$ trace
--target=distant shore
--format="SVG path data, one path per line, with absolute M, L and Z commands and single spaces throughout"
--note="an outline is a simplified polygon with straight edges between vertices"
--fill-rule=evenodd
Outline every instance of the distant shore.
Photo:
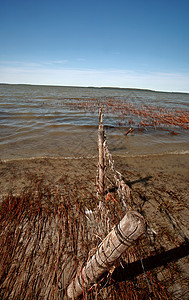
M 0 87 L 2 85 L 22 86 L 26 86 L 43 87 L 57 87 L 74 88 L 92 89 L 103 89 L 112 90 L 110 89 L 116 90 L 120 90 L 120 89 L 128 91 L 139 91 L 150 92 L 165 93 L 182 94 L 189 94 L 189 92 L 175 91 L 165 91 L 159 90 L 145 89 L 139 88 L 133 87 L 135 88 L 124 87 L 108 86 L 110 87 L 104 86 L 75 86 L 69 85 L 71 86 L 57 85 L 51 85 L 45 84 L 47 85 L 41 84 L 33 84 L 25 83 L 27 84 L 17 83 L 0 83 Z

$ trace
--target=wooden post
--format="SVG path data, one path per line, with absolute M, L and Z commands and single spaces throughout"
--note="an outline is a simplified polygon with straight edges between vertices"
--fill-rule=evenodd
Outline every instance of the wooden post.
M 105 170 L 104 159 L 104 130 L 103 119 L 102 108 L 100 108 L 99 113 L 99 120 L 98 137 L 98 191 L 99 195 L 103 196 L 104 195 L 105 183 L 105 173 L 104 175 Z
M 146 228 L 146 224 L 144 219 L 142 215 L 137 212 L 132 211 L 128 211 L 119 224 L 115 227 L 113 229 L 100 244 L 96 252 L 88 261 L 76 277 L 67 288 L 67 294 L 69 298 L 74 299 L 81 295 L 84 288 L 89 288 L 91 284 L 96 282 L 96 281 L 103 273 L 107 271 L 110 266 L 113 265 L 114 261 L 118 259 L 125 250 L 145 232 Z

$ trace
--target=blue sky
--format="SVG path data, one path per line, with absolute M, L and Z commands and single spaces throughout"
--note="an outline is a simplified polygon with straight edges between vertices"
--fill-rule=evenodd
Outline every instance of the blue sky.
M 88 86 L 109 86 L 131 88 L 143 88 L 156 90 L 189 92 L 189 0 L 183 0 L 114 0 L 92 0 L 66 0 L 55 0 L 51 1 L 35 0 L 1 0 L 0 19 L 0 82 L 11 83 L 21 83 L 59 85 Z

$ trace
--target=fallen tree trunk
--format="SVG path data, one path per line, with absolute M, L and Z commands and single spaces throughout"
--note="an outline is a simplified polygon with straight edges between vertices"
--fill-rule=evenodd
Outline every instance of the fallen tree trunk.
M 144 233 L 146 228 L 146 224 L 144 218 L 137 212 L 132 211 L 128 211 L 121 221 L 112 230 L 101 243 L 98 248 L 95 254 L 90 258 L 86 264 L 80 271 L 75 278 L 67 288 L 67 294 L 69 298 L 74 299 L 81 295 L 84 289 L 89 288 L 91 284 L 96 282 L 96 281 L 101 275 L 107 271 L 110 266 L 117 260 L 126 249 Z

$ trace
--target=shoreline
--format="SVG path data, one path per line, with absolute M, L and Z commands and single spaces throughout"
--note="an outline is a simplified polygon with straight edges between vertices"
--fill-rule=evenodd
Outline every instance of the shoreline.
M 22 161 L 44 159 L 50 159 L 59 160 L 57 159 L 64 160 L 73 160 L 92 159 L 97 158 L 97 155 L 93 155 L 73 156 L 65 156 L 55 155 L 53 156 L 44 155 L 40 156 L 22 157 L 12 158 L 8 158 L 0 159 L 0 164 L 2 161 L 2 163 L 18 161 Z M 130 153 L 122 154 L 116 154 L 116 152 L 114 152 L 113 156 L 122 159 L 136 158 L 155 157 L 174 156 L 185 156 L 189 155 L 189 150 L 182 150 L 180 151 L 164 152 L 160 153 L 156 153 L 136 154 L 128 154 Z

